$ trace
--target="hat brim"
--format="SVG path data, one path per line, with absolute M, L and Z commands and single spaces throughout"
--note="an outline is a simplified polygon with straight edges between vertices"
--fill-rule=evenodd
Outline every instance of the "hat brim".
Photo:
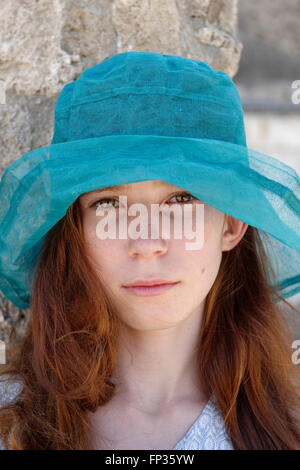
M 98 137 L 75 141 L 53 144 L 28 152 L 4 170 L 0 184 L 0 291 L 19 308 L 28 308 L 30 304 L 30 294 L 34 265 L 46 234 L 65 214 L 68 208 L 80 194 L 104 187 L 149 180 L 161 180 L 189 191 L 193 196 L 225 213 L 259 229 L 267 252 L 272 261 L 281 295 L 287 298 L 300 292 L 300 180 L 294 169 L 275 158 L 244 146 L 217 140 L 155 135 L 125 135 Z

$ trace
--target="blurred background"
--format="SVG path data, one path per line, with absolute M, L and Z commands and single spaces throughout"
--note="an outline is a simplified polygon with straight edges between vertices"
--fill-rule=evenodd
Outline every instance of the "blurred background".
M 291 87 L 294 81 L 299 80 L 298 89 L 300 84 L 300 0 L 287 0 L 283 2 L 271 0 L 265 0 L 255 1 L 239 0 L 238 9 L 237 37 L 244 44 L 238 71 L 233 80 L 238 86 L 243 105 L 246 112 L 246 128 L 248 145 L 275 156 L 292 166 L 300 173 L 300 103 L 296 104 L 292 102 L 292 94 L 296 89 Z M 300 101 L 300 93 L 298 93 L 298 101 Z
M 283 2 L 276 0 L 262 0 L 258 1 L 238 0 L 237 37 L 243 44 L 243 48 L 238 71 L 233 79 L 238 87 L 245 114 L 245 122 L 247 141 L 249 147 L 271 155 L 283 161 L 294 168 L 300 176 L 300 93 L 298 93 L 298 104 L 292 102 L 292 95 L 296 89 L 291 85 L 298 80 L 298 90 L 300 85 L 300 0 L 287 0 Z M 298 310 L 298 315 L 291 311 L 289 313 L 295 329 L 295 338 L 300 338 L 300 293 L 288 299 Z
M 66 83 L 74 80 L 86 69 L 119 52 L 134 50 L 158 52 L 183 56 L 197 60 L 204 60 L 217 70 L 223 70 L 231 76 L 237 85 L 245 112 L 245 121 L 248 146 L 281 159 L 300 173 L 300 105 L 292 101 L 293 83 L 300 79 L 300 0 L 165 0 L 55 0 L 0 0 L 0 178 L 6 166 L 28 151 L 51 143 L 53 131 L 54 109 L 58 93 Z M 20 310 L 0 293 L 0 339 L 5 340 L 10 336 L 17 338 L 22 336 L 29 317 L 29 310 Z M 295 338 L 300 339 L 300 294 L 288 299 L 297 309 L 298 313 L 287 312 L 294 330 Z

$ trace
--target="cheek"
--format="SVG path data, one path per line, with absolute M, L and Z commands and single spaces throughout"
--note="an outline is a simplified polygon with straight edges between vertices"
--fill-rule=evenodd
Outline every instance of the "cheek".
M 97 220 L 89 220 L 87 219 L 83 225 L 83 232 L 85 243 L 85 248 L 88 255 L 97 268 L 101 268 L 103 272 L 107 274 L 109 270 L 119 262 L 120 258 L 122 249 L 121 245 L 123 241 L 116 240 L 109 238 L 103 240 L 99 238 L 96 233 Z
M 181 265 L 185 267 L 185 271 L 189 278 L 196 279 L 202 279 L 202 282 L 206 281 L 210 282 L 210 280 L 215 278 L 218 272 L 221 260 L 221 252 L 218 247 L 212 246 L 207 246 L 207 243 L 201 250 L 191 251 L 186 251 L 184 255 L 181 260 Z
M 210 250 L 203 250 L 203 253 L 200 251 L 196 253 L 190 259 L 186 267 L 185 271 L 183 271 L 185 280 L 185 285 L 187 294 L 186 299 L 193 306 L 195 306 L 202 302 L 208 295 L 214 283 L 218 273 L 220 265 L 220 257 L 216 256 L 215 253 L 211 253 Z
M 178 270 L 184 275 L 190 285 L 194 283 L 200 283 L 201 290 L 203 294 L 207 293 L 210 289 L 218 273 L 222 257 L 222 253 L 221 248 L 219 232 L 210 222 L 205 225 L 204 236 L 204 242 L 201 249 L 193 250 L 187 250 L 185 247 L 185 240 L 174 240 L 174 251 L 178 265 L 182 268 Z
M 208 294 L 217 276 L 220 266 L 222 258 L 222 254 L 219 237 L 214 234 L 209 237 L 204 243 L 204 247 L 201 255 L 201 249 L 198 254 L 197 258 L 201 264 L 201 274 L 205 287 L 205 294 Z
M 89 243 L 87 243 L 87 248 L 89 255 L 93 257 L 94 261 L 97 263 L 98 267 L 102 266 L 104 269 L 113 271 L 115 267 L 119 265 L 121 257 L 121 250 L 122 252 L 121 244 L 116 240 L 106 239 L 108 240 L 100 240 L 96 238 L 96 240 L 93 240 Z

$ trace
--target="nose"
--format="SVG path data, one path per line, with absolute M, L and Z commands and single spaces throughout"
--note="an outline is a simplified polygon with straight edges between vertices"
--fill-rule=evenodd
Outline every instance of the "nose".
M 167 250 L 168 244 L 167 246 L 168 240 L 163 238 L 159 235 L 159 231 L 153 228 L 151 236 L 151 227 L 152 226 L 148 225 L 148 234 L 146 234 L 147 238 L 140 237 L 135 239 L 129 236 L 129 240 L 128 247 L 129 255 L 133 257 L 142 256 L 145 258 L 150 258 L 154 256 L 161 256 L 165 254 Z
M 128 251 L 130 256 L 135 258 L 139 256 L 146 258 L 150 258 L 156 256 L 162 256 L 166 253 L 167 249 L 167 240 L 161 239 L 151 239 L 150 237 L 146 239 L 139 238 L 135 240 L 131 239 L 129 241 L 129 247 Z
M 152 219 L 150 207 L 147 212 L 141 212 L 139 219 L 139 233 L 137 233 L 135 224 L 133 227 L 128 227 L 128 246 L 129 256 L 134 257 L 141 256 L 145 258 L 150 258 L 154 256 L 163 256 L 166 252 L 168 248 L 168 242 L 170 238 L 168 231 L 162 222 L 162 214 L 158 214 L 158 220 L 154 216 L 154 220 Z

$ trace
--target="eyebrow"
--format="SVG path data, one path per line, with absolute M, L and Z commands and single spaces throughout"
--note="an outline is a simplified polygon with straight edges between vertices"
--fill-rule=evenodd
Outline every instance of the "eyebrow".
M 118 192 L 120 192 L 123 190 L 124 190 L 128 189 L 129 185 L 130 184 L 126 184 L 124 185 L 120 185 L 103 187 L 103 188 L 86 193 L 83 194 L 86 196 L 88 196 L 93 197 L 93 196 L 102 192 L 106 190 L 110 190 Z
M 119 191 L 123 190 L 128 189 L 129 185 L 127 183 L 126 185 L 122 185 L 110 186 L 102 188 L 98 190 L 95 190 L 95 192 L 101 192 L 107 190 L 111 190 L 119 192 Z

